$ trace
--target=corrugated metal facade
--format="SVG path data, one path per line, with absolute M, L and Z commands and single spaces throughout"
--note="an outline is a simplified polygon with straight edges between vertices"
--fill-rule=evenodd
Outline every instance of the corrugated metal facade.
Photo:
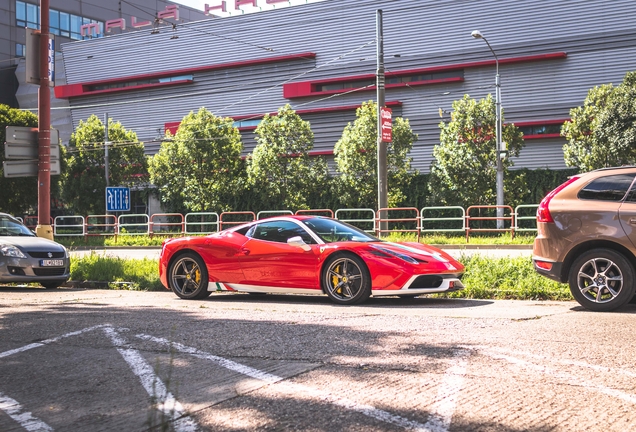
M 288 102 L 298 110 L 354 105 L 375 98 L 375 91 L 362 91 L 328 98 L 317 96 L 290 100 L 283 98 L 282 83 L 376 73 L 375 10 L 383 9 L 386 69 L 392 71 L 493 60 L 485 42 L 471 38 L 471 30 L 480 29 L 501 59 L 567 51 L 567 58 L 500 65 L 502 97 L 506 123 L 569 118 L 569 109 L 582 104 L 589 88 L 605 83 L 619 83 L 626 72 L 636 67 L 636 3 L 632 0 L 546 1 L 480 0 L 431 1 L 427 0 L 329 0 L 311 4 L 179 25 L 175 33 L 165 26 L 158 35 L 144 30 L 98 39 L 67 44 L 62 47 L 68 84 L 78 83 L 309 52 L 316 53 L 316 59 L 296 59 L 276 63 L 194 73 L 193 84 L 70 99 L 73 125 L 93 114 L 100 116 L 105 112 L 137 133 L 142 141 L 152 141 L 168 122 L 179 121 L 186 113 L 204 106 L 218 115 L 235 116 L 272 112 Z M 432 149 L 439 141 L 439 108 L 450 110 L 452 102 L 466 94 L 479 99 L 494 91 L 495 66 L 464 67 L 464 82 L 387 89 L 386 100 L 403 102 L 395 111 L 409 119 L 419 139 L 412 152 L 415 168 L 427 173 L 432 159 Z M 516 167 L 541 168 L 565 168 L 562 152 L 563 138 L 528 140 Z M 345 125 L 356 117 L 354 111 L 307 114 L 316 138 L 315 150 L 332 150 Z M 246 154 L 254 148 L 253 132 L 243 133 Z M 157 145 L 148 142 L 148 153 L 157 152 Z

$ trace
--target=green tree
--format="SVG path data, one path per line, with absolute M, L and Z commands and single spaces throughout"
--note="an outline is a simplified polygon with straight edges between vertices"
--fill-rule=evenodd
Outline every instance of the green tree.
M 258 143 L 247 163 L 248 181 L 254 192 L 260 195 L 263 202 L 268 204 L 269 209 L 282 207 L 290 209 L 308 208 L 308 200 L 311 194 L 324 187 L 328 180 L 328 170 L 327 165 L 323 158 L 310 157 L 309 153 L 313 148 L 314 136 L 309 123 L 301 119 L 288 103 L 279 109 L 276 116 L 265 115 L 256 130 L 256 139 Z
M 4 146 L 3 144 L 6 140 L 6 126 L 38 127 L 38 120 L 37 116 L 30 112 L 12 108 L 4 104 L 0 104 L 0 192 L 0 211 L 9 213 L 20 216 L 33 211 L 37 208 L 38 198 L 37 176 L 13 178 L 5 178 L 2 163 L 6 160 L 4 152 Z M 60 176 L 51 176 L 51 197 L 54 198 L 59 195 L 59 186 Z M 63 146 L 60 149 L 60 159 L 62 174 L 65 169 L 64 156 L 65 154 Z
M 377 208 L 377 105 L 371 101 L 363 103 L 356 111 L 356 120 L 346 126 L 340 139 L 334 146 L 335 160 L 338 170 L 341 174 L 335 182 L 341 205 L 352 208 L 356 207 Z M 412 175 L 410 161 L 408 154 L 417 140 L 417 136 L 412 130 L 408 120 L 400 117 L 393 117 L 392 134 L 393 141 L 387 145 L 387 160 L 388 200 L 391 207 L 409 198 L 404 194 L 405 186 L 409 182 Z
M 489 94 L 486 99 L 477 101 L 465 95 L 463 99 L 454 101 L 452 107 L 451 122 L 440 122 L 440 144 L 435 146 L 433 152 L 435 159 L 431 167 L 431 173 L 428 184 L 432 204 L 443 205 L 460 205 L 464 207 L 472 205 L 494 205 L 496 200 L 496 113 L 495 102 Z M 505 175 L 513 163 L 509 157 L 503 161 L 504 177 L 505 204 L 514 205 L 518 197 L 527 194 L 523 184 L 523 176 L 511 176 Z M 502 141 L 506 142 L 510 156 L 518 156 L 524 144 L 523 135 L 515 125 L 509 124 L 502 127 Z
M 105 214 L 105 189 L 106 185 L 105 170 L 105 132 L 103 123 L 97 116 L 93 115 L 85 121 L 81 121 L 75 131 L 71 136 L 68 153 L 68 166 L 64 181 L 63 196 L 66 202 L 76 212 L 80 214 Z M 143 143 L 139 142 L 135 133 L 127 130 L 119 122 L 108 119 L 109 159 L 109 185 L 127 187 L 146 186 L 148 179 L 148 165 L 144 150 Z
M 595 87 L 589 90 L 583 106 L 575 108 L 570 111 L 571 120 L 564 123 L 560 134 L 566 137 L 567 141 L 563 148 L 565 161 L 568 166 L 576 167 L 583 172 L 605 167 L 617 166 L 636 163 L 636 125 L 634 121 L 636 110 L 636 72 L 628 72 L 622 83 L 615 88 L 611 83 Z
M 191 112 L 184 117 L 174 137 L 169 135 L 157 154 L 151 159 L 149 169 L 151 182 L 157 187 L 161 202 L 169 209 L 176 210 L 180 207 L 192 212 L 207 211 L 224 211 L 229 210 L 230 197 L 240 194 L 243 189 L 243 175 L 241 155 L 243 146 L 240 133 L 233 125 L 233 119 L 218 117 L 202 107 L 198 112 Z

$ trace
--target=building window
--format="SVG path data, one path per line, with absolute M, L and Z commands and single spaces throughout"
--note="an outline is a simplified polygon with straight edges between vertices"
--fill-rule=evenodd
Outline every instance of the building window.
M 562 124 L 545 124 L 542 125 L 519 126 L 519 130 L 525 135 L 543 135 L 548 134 L 552 135 L 554 134 L 559 135 L 560 133 Z
M 130 87 L 140 87 L 155 84 L 160 84 L 174 82 L 193 81 L 193 75 L 180 75 L 177 76 L 158 78 L 143 79 L 131 81 L 127 81 L 103 84 L 96 84 L 87 86 L 87 92 L 117 89 L 122 89 Z
M 444 79 L 463 79 L 463 70 L 455 70 L 457 71 L 430 73 L 395 76 L 387 76 L 385 83 L 387 87 L 391 87 L 401 85 L 409 85 L 407 84 L 419 85 Z M 369 87 L 373 87 L 377 84 L 375 79 L 365 79 L 361 80 L 344 81 L 328 83 L 319 83 L 314 86 L 313 92 L 322 92 L 339 91 Z
M 16 26 L 21 27 L 27 27 L 35 29 L 39 29 L 39 8 L 37 5 L 31 4 L 16 0 Z
M 49 10 L 50 25 L 50 33 L 56 35 L 78 40 L 89 38 L 81 36 L 81 26 L 84 24 L 95 23 L 99 25 L 100 33 L 94 36 L 99 37 L 103 36 L 104 26 L 103 22 L 52 9 Z M 39 14 L 39 6 L 18 0 L 16 0 L 16 26 L 36 29 L 40 29 Z
M 258 119 L 254 120 L 238 120 L 234 121 L 234 127 L 239 128 L 252 128 L 256 127 L 260 124 L 261 120 L 262 119 Z
M 23 44 L 16 43 L 15 49 L 15 53 L 16 57 L 25 57 L 26 53 L 25 45 Z

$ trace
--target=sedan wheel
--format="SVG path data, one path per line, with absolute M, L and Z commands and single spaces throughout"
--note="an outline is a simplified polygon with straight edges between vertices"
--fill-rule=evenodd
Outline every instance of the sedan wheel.
M 634 279 L 634 269 L 631 263 L 621 254 L 609 249 L 595 249 L 585 253 L 575 260 L 570 270 L 569 281 L 570 289 L 575 299 L 585 308 L 595 311 L 609 311 L 619 308 L 632 299 L 636 285 Z
M 363 302 L 368 299 L 371 293 L 371 283 L 368 269 L 364 262 L 358 257 L 353 255 L 341 255 L 339 254 L 330 258 L 323 268 L 323 273 L 322 277 L 324 290 L 333 302 L 340 304 L 345 304 L 349 305 Z
M 172 262 L 169 269 L 168 278 L 170 287 L 175 294 L 181 298 L 186 299 L 200 299 L 208 297 L 211 293 L 207 289 L 209 280 L 206 266 L 201 258 L 197 255 L 189 253 L 180 256 Z

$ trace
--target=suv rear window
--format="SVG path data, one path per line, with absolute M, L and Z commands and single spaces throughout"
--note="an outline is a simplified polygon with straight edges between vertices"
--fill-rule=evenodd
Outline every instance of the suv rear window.
M 580 190 L 578 194 L 578 198 L 584 200 L 618 201 L 621 201 L 624 197 L 633 181 L 636 174 L 632 173 L 633 174 L 621 174 L 597 178 Z

